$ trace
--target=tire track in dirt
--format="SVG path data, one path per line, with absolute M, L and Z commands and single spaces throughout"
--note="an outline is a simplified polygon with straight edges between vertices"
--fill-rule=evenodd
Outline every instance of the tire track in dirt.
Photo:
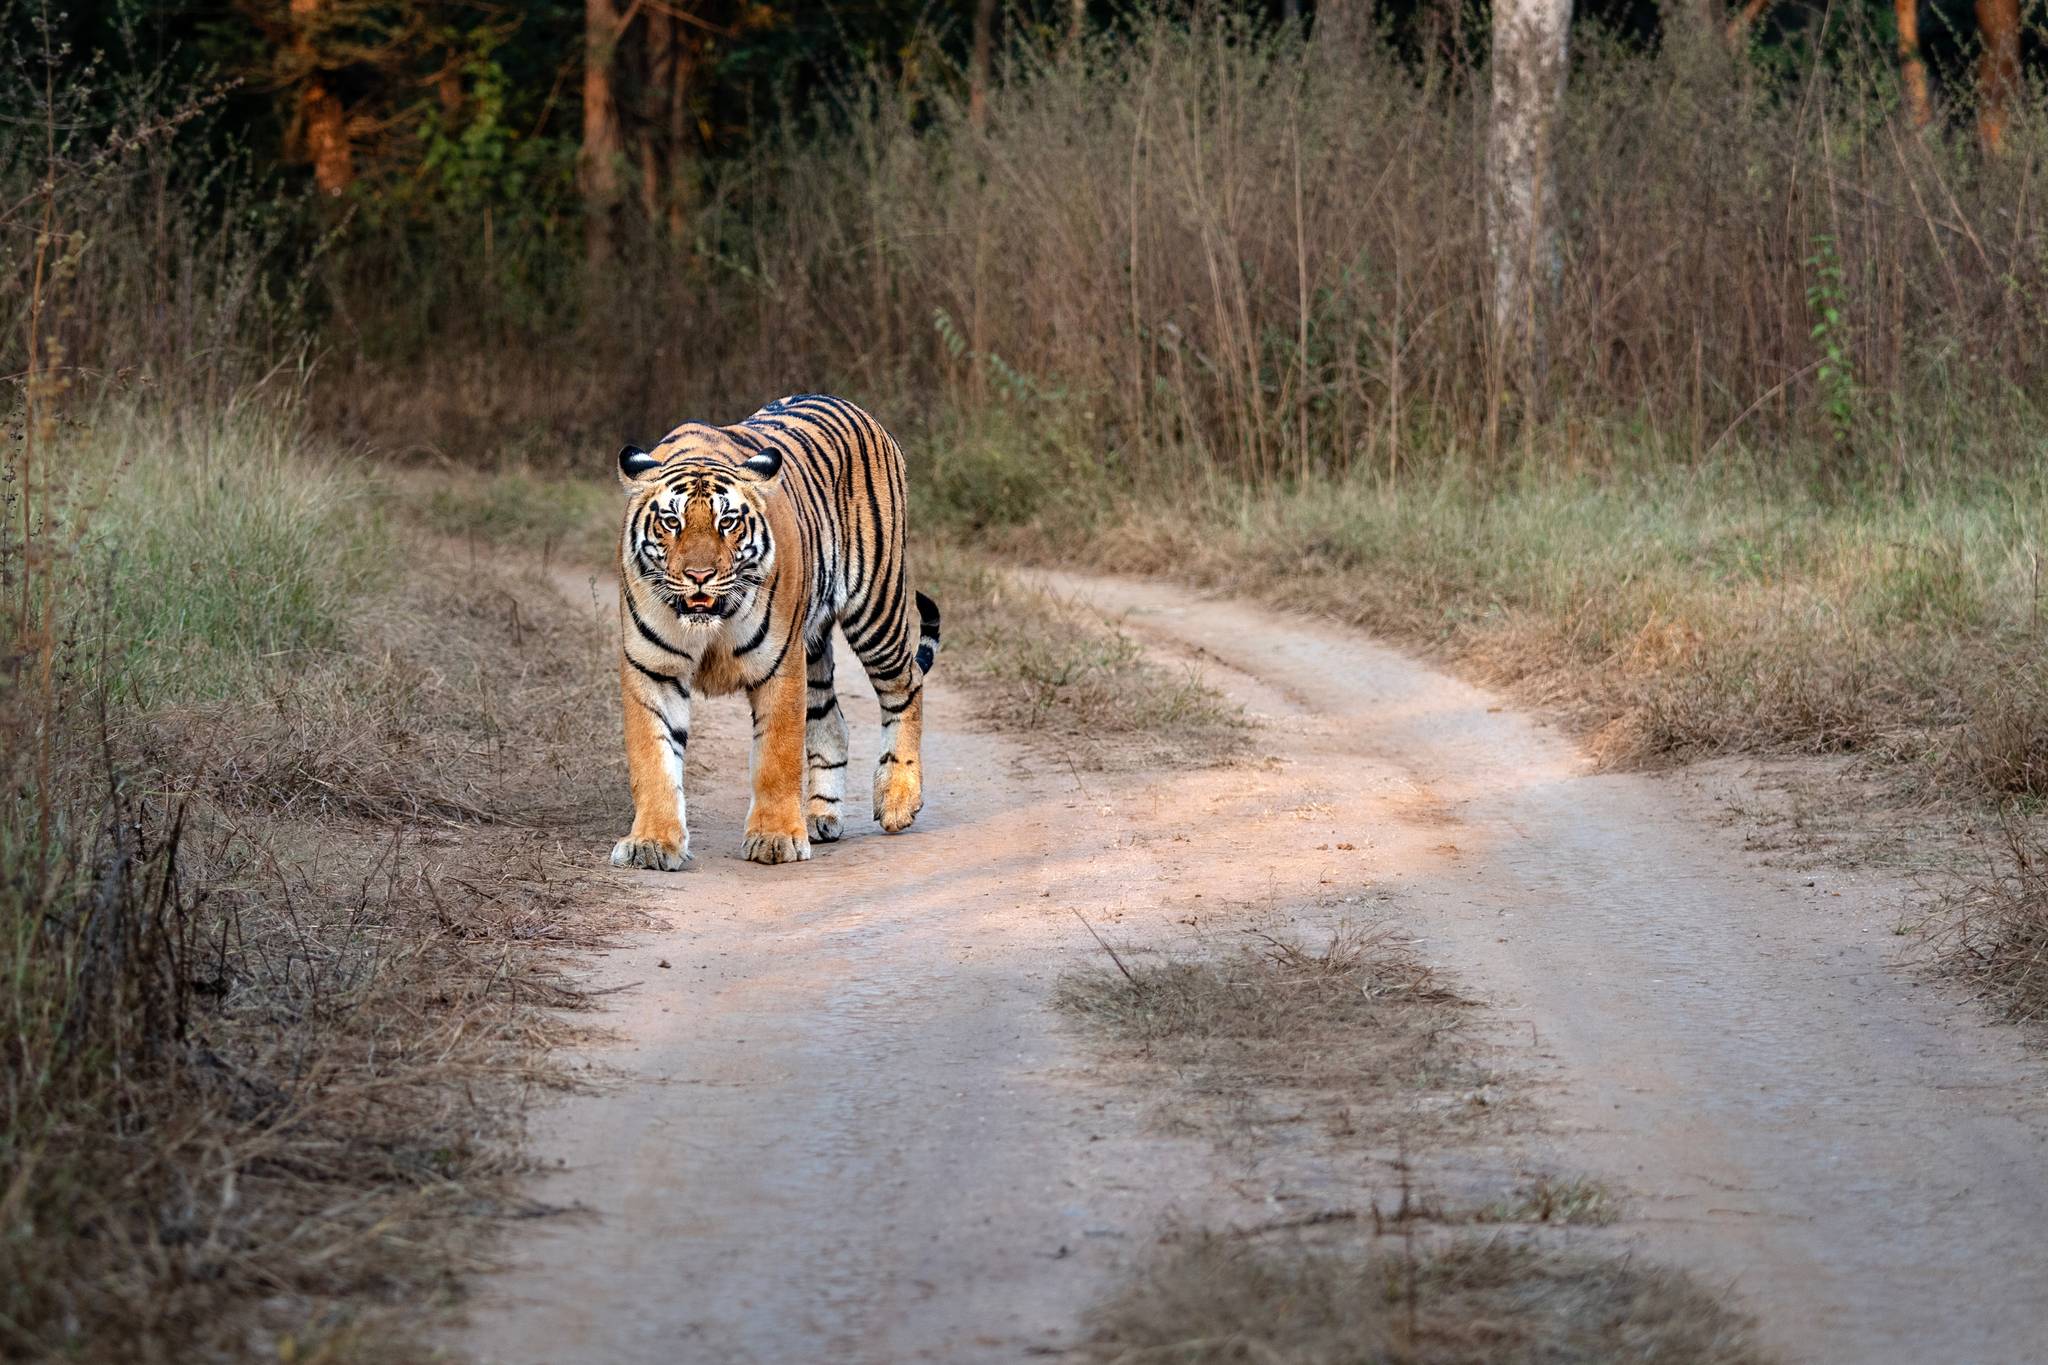
M 1211 660 L 1213 681 L 1265 718 L 1260 762 L 1195 773 L 1088 775 L 978 728 L 941 662 L 930 696 L 927 809 L 909 834 L 884 838 L 852 803 L 848 839 L 801 865 L 761 869 L 736 858 L 746 797 L 744 706 L 706 704 L 692 743 L 693 871 L 627 878 L 669 924 L 604 956 L 594 984 L 624 988 L 606 1021 L 619 1040 L 591 1054 L 619 1083 L 542 1111 L 534 1123 L 538 1197 L 589 1213 L 537 1225 L 480 1293 L 459 1346 L 492 1365 L 582 1361 L 996 1361 L 1074 1345 L 1081 1312 L 1176 1224 L 1245 1225 L 1393 1186 L 1390 1169 L 1332 1175 L 1298 1159 L 1249 1174 L 1206 1143 L 1147 1127 L 1144 1098 L 1104 1077 L 1046 1005 L 1056 974 L 1100 954 L 1076 909 L 1115 941 L 1184 947 L 1190 931 L 1288 917 L 1312 934 L 1365 900 L 1394 911 L 1452 977 L 1499 1008 L 1501 1049 L 1540 1086 L 1554 1125 L 1539 1141 L 1542 1166 L 1606 1177 L 1632 1195 L 1640 1215 L 1618 1235 L 1732 1288 L 1795 1360 L 2032 1360 L 2048 1324 L 2040 1073 L 2014 1039 L 1888 967 L 1893 888 L 1878 881 L 1805 881 L 1759 867 L 1672 782 L 1590 774 L 1573 746 L 1472 688 L 1347 632 L 1154 585 L 1056 575 L 1054 585 L 1114 612 L 1161 651 Z M 856 772 L 874 761 L 873 699 L 848 687 Z
M 2048 1359 L 2048 1116 L 2039 1064 L 2012 1030 L 1988 1027 L 1974 1004 L 1897 969 L 1895 935 L 1904 888 L 1878 875 L 1790 873 L 1760 866 L 1684 784 L 1636 774 L 1594 774 L 1576 746 L 1481 691 L 1342 629 L 1156 585 L 1048 574 L 1049 585 L 1119 616 L 1139 638 L 1214 661 L 1225 689 L 1253 707 L 1277 694 L 1319 716 L 1326 730 L 1291 752 L 1301 765 L 1355 766 L 1354 798 L 1368 803 L 1387 763 L 1406 773 L 1454 855 L 1381 868 L 1411 928 L 1459 982 L 1532 1031 L 1526 1062 L 1548 1076 L 1544 1105 L 1558 1122 L 1552 1162 L 1612 1180 L 1635 1198 L 1634 1243 L 1728 1286 L 1761 1318 L 1766 1340 L 1798 1360 L 2000 1362 Z

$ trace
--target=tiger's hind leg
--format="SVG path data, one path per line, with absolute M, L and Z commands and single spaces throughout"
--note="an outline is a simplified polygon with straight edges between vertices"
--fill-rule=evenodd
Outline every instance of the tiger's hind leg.
M 806 705 L 806 822 L 810 839 L 818 843 L 839 840 L 842 829 L 841 813 L 848 765 L 848 727 L 834 687 L 833 633 L 829 628 L 823 640 L 811 647 L 808 659 Z
M 873 806 L 876 818 L 886 832 L 895 833 L 908 827 L 922 807 L 922 777 L 920 755 L 922 727 L 923 674 L 900 636 L 879 649 L 863 649 L 859 641 L 854 643 L 876 692 L 882 721 L 881 753 L 874 779 Z

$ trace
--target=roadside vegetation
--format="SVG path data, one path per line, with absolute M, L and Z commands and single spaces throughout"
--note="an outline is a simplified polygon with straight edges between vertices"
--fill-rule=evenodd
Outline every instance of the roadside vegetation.
M 453 1301 L 493 1219 L 535 1213 L 517 1195 L 519 1117 L 527 1092 L 568 1083 L 549 1058 L 584 1001 L 565 973 L 567 950 L 603 935 L 620 912 L 596 913 L 555 853 L 611 804 L 613 782 L 595 624 L 525 573 L 419 537 L 367 467 L 322 452 L 285 403 L 167 414 L 111 399 L 42 433 L 37 452 L 62 477 L 38 483 L 32 546 L 0 541 L 10 612 L 0 950 L 6 1047 L 0 1066 L 0 1353 L 8 1358 L 124 1361 L 408 1359 L 423 1308 Z
M 1735 752 L 1869 755 L 1914 784 L 1931 778 L 1958 801 L 2037 800 L 2048 793 L 2048 594 L 2041 557 L 2048 544 L 2048 462 L 1999 476 L 1959 473 L 1907 487 L 1891 480 L 1829 492 L 1791 472 L 1728 461 L 1697 471 L 1645 461 L 1600 472 L 1458 469 L 1386 483 L 1369 476 L 1277 489 L 1251 500 L 1219 488 L 1168 511 L 1097 488 L 1100 501 L 1073 514 L 1074 527 L 1037 522 L 993 533 L 1014 555 L 1066 559 L 1082 534 L 1092 563 L 1116 571 L 1168 575 L 1351 622 L 1429 650 L 1532 703 L 1568 714 L 1610 764 L 1655 764 Z

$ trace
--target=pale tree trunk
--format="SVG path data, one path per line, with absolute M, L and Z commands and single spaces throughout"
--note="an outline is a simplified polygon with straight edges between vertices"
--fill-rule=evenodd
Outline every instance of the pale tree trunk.
M 993 36 L 996 13 L 996 0 L 977 0 L 973 20 L 969 99 L 969 122 L 977 131 L 985 126 L 987 93 L 992 75 Z
M 2019 0 L 1977 0 L 1975 9 L 1982 46 L 1978 70 L 1978 128 L 1981 145 L 1986 153 L 1994 156 L 2002 154 L 2010 101 L 2019 83 Z
M 1898 49 L 1904 98 L 1910 120 L 1915 129 L 1927 126 L 1933 120 L 1927 67 L 1921 53 L 1919 33 L 1919 0 L 1895 0 L 1895 13 L 1898 32 Z
M 1071 51 L 1077 46 L 1085 34 L 1088 8 L 1088 0 L 1070 0 L 1069 24 L 1066 39 L 1066 48 Z
M 586 254 L 592 265 L 601 264 L 611 254 L 614 220 L 620 195 L 619 164 L 623 151 L 623 133 L 612 81 L 612 67 L 618 46 L 621 17 L 613 0 L 585 0 L 586 13 L 582 137 L 578 160 L 578 178 L 585 209 Z
M 1570 0 L 1494 0 L 1491 42 L 1492 100 L 1487 155 L 1486 225 L 1493 272 L 1491 298 L 1494 332 L 1505 370 L 1526 381 L 1540 375 L 1542 357 L 1541 315 L 1562 270 L 1557 246 L 1553 138 L 1567 72 Z
M 1321 0 L 1315 10 L 1311 33 L 1314 48 L 1319 55 L 1334 62 L 1343 63 L 1355 57 L 1362 29 L 1370 22 L 1370 0 Z
M 299 97 L 299 114 L 307 156 L 312 164 L 318 189 L 329 195 L 341 195 L 353 181 L 352 154 L 343 104 L 327 83 L 318 66 L 313 37 L 327 0 L 291 0 L 289 11 L 293 22 L 293 43 L 305 71 Z

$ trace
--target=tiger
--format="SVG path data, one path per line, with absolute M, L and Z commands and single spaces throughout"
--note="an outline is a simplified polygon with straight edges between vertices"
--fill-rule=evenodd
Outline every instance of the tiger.
M 911 588 L 906 558 L 906 467 L 900 446 L 873 417 L 849 401 L 816 393 L 780 398 L 731 427 L 685 422 L 647 451 L 627 444 L 618 455 L 618 478 L 628 496 L 620 543 L 620 675 L 633 824 L 610 852 L 614 866 L 678 872 L 691 860 L 684 783 L 693 698 L 744 691 L 753 713 L 752 794 L 741 854 L 762 865 L 808 860 L 813 846 L 840 838 L 849 750 L 847 724 L 835 689 L 833 633 L 841 629 L 874 686 L 881 713 L 882 744 L 873 782 L 873 813 L 886 833 L 906 830 L 923 806 L 921 746 L 924 681 L 939 651 L 940 612 L 933 600 Z

